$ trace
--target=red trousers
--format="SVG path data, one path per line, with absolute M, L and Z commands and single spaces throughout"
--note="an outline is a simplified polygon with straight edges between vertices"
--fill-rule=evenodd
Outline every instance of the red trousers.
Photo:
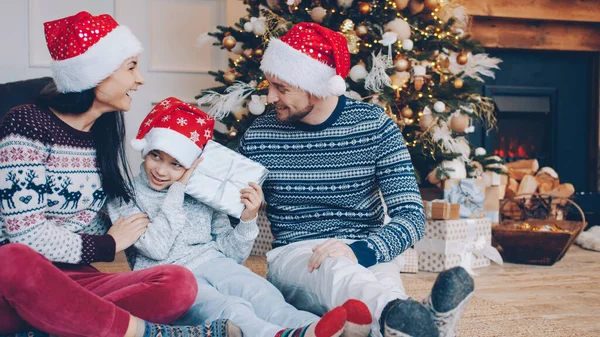
M 43 256 L 27 246 L 20 244 L 7 244 L 0 247 L 0 335 L 30 330 L 32 326 L 48 333 L 61 336 L 124 336 L 129 323 L 130 314 L 154 323 L 170 323 L 186 312 L 194 302 L 197 294 L 197 283 L 192 273 L 183 267 L 168 265 L 137 271 L 110 274 L 102 273 L 88 265 L 55 265 Z

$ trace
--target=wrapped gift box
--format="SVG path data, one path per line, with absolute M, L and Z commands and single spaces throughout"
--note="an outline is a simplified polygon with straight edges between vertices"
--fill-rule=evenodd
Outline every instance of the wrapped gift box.
M 498 196 L 499 200 L 503 200 L 504 198 L 506 187 L 508 184 L 508 175 L 500 174 L 495 172 L 487 171 L 483 175 L 484 183 L 486 187 L 498 186 Z M 496 192 L 491 192 L 494 193 Z
M 274 240 L 270 228 L 270 223 L 266 216 L 266 204 L 263 204 L 258 214 L 257 221 L 259 229 L 259 234 L 255 242 L 250 255 L 257 255 L 262 256 L 272 249 L 272 241 Z M 394 260 L 400 267 L 400 273 L 417 273 L 419 269 L 418 264 L 419 262 L 418 253 L 415 249 L 411 248 L 407 250 Z
M 493 224 L 499 223 L 499 214 L 500 206 L 501 198 L 500 200 L 501 191 L 504 188 L 501 186 L 487 186 L 486 189 L 486 196 L 484 204 L 484 214 L 486 218 L 490 218 Z
M 251 160 L 236 152 L 213 141 L 209 141 L 205 147 L 201 156 L 203 159 L 197 167 L 190 178 L 186 187 L 186 193 L 213 208 L 236 218 L 240 217 L 245 207 L 240 199 L 240 190 L 249 186 L 248 182 L 255 182 L 261 186 L 268 174 L 268 170 L 260 164 Z
M 442 200 L 434 200 L 432 201 L 423 201 L 425 213 L 427 219 L 446 220 L 455 220 L 460 218 L 460 204 L 452 204 Z
M 484 218 L 485 186 L 484 179 L 478 178 L 468 178 L 466 179 L 453 179 L 443 180 L 443 190 L 444 200 L 450 203 L 456 204 L 460 204 L 460 218 Z
M 497 250 L 491 246 L 491 220 L 487 218 L 480 219 L 438 220 L 428 220 L 426 224 L 425 235 L 415 246 L 419 254 L 419 270 L 424 271 L 439 272 L 460 265 L 472 273 L 472 269 L 490 266 L 490 259 L 502 265 L 502 260 Z

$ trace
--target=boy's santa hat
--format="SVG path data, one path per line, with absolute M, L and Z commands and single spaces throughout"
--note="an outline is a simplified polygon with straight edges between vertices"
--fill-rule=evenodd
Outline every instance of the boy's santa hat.
M 125 60 L 140 54 L 142 50 L 141 43 L 126 26 L 119 25 L 110 15 L 105 14 L 94 16 L 87 12 L 83 11 L 72 16 L 44 23 L 44 30 L 48 49 L 53 60 L 51 67 L 54 81 L 59 91 L 63 93 L 79 92 L 95 87 L 119 68 Z
M 186 168 L 191 167 L 192 163 L 200 156 L 206 143 L 212 138 L 215 120 L 197 107 L 170 96 L 158 103 L 145 118 L 140 127 L 136 138 L 131 141 L 131 146 L 136 150 L 141 151 L 144 158 L 151 150 L 162 150 L 173 157 Z
M 346 84 L 344 79 L 348 74 L 350 67 L 350 58 L 346 38 L 340 33 L 311 22 L 305 22 L 294 25 L 282 38 L 271 40 L 263 55 L 260 69 L 264 72 L 272 75 L 289 84 L 308 92 L 313 95 L 319 97 L 338 96 L 343 94 L 346 90 Z

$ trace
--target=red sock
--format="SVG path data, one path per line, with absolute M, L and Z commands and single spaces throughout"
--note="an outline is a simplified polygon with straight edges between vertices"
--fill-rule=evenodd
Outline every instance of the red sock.
M 336 337 L 341 335 L 344 329 L 347 317 L 347 313 L 345 307 L 340 306 L 331 310 L 324 315 L 318 322 L 315 328 L 315 337 Z
M 275 336 L 276 337 L 337 337 L 341 335 L 344 330 L 344 328 L 346 321 L 346 310 L 341 305 L 328 312 L 318 321 L 308 326 L 292 329 L 285 329 L 278 332 Z M 315 329 L 312 329 L 313 325 Z
M 367 337 L 370 333 L 372 321 L 372 316 L 370 311 L 366 304 L 359 300 L 354 299 L 350 299 L 341 306 L 346 309 L 347 317 L 343 335 L 343 337 Z

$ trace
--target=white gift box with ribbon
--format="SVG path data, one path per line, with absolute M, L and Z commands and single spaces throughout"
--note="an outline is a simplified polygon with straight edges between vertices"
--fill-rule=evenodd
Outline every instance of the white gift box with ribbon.
M 236 218 L 240 217 L 245 207 L 240 199 L 240 190 L 249 186 L 248 182 L 255 182 L 261 186 L 269 172 L 265 167 L 224 146 L 211 140 L 206 145 L 201 156 L 203 160 L 198 165 L 190 178 L 186 187 L 186 193 L 213 208 Z
M 477 275 L 472 269 L 490 266 L 490 260 L 502 265 L 503 261 L 499 253 L 491 244 L 491 220 L 487 218 L 479 219 L 439 220 L 428 220 L 426 224 L 425 235 L 415 246 L 419 253 L 419 270 L 424 271 L 439 272 L 459 265 L 463 267 L 472 275 Z

